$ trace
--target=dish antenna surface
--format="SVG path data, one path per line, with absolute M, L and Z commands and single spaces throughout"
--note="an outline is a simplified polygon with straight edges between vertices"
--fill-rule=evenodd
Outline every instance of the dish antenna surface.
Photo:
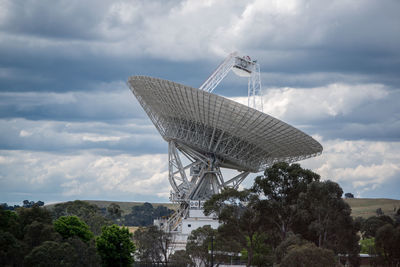
M 169 174 L 168 178 L 172 188 L 170 200 L 181 204 L 177 213 L 171 217 L 165 227 L 169 231 L 178 231 L 181 220 L 186 217 L 191 206 L 201 207 L 202 203 L 213 195 L 228 187 L 237 188 L 250 173 L 262 171 L 273 164 L 282 161 L 290 163 L 319 155 L 323 149 L 321 145 L 310 136 L 292 126 L 254 108 L 250 105 L 263 102 L 249 101 L 249 107 L 212 93 L 214 89 L 230 70 L 249 79 L 248 86 L 249 99 L 261 94 L 260 72 L 258 64 L 247 57 L 238 57 L 236 53 L 231 53 L 218 67 L 199 89 L 194 88 L 170 81 L 144 76 L 133 76 L 129 78 L 128 83 L 130 88 L 161 135 L 168 144 Z M 221 168 L 236 169 L 240 173 L 232 177 L 223 177 Z

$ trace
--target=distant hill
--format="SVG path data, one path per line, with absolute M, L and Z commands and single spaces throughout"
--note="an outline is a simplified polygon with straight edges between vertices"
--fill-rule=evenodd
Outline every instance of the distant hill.
M 385 215 L 389 215 L 390 216 L 394 214 L 396 210 L 400 208 L 400 200 L 389 199 L 379 198 L 375 199 L 371 198 L 352 198 L 354 199 L 348 198 L 350 199 L 343 199 L 352 207 L 352 217 L 360 217 L 367 218 L 376 215 L 376 209 L 381 208 Z
M 381 208 L 384 213 L 389 216 L 394 214 L 395 210 L 400 208 L 400 200 L 388 199 L 358 198 L 348 199 L 343 199 L 352 207 L 352 216 L 356 217 L 360 216 L 361 217 L 367 218 L 371 216 L 376 215 L 376 209 Z M 119 205 L 124 213 L 127 214 L 131 212 L 131 207 L 141 205 L 145 202 L 128 202 L 112 201 L 90 200 L 83 200 L 91 204 L 95 204 L 100 208 L 107 208 L 111 203 L 115 203 Z M 178 206 L 176 204 L 168 203 L 151 203 L 155 208 L 158 206 L 166 206 L 167 208 L 175 210 Z M 46 207 L 52 208 L 55 204 L 50 204 Z

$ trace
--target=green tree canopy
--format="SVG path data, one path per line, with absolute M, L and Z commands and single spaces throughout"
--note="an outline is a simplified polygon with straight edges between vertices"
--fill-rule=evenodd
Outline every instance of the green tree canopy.
M 196 229 L 192 231 L 188 238 L 186 246 L 186 250 L 187 254 L 191 257 L 194 262 L 198 262 L 202 265 L 206 266 L 210 266 L 211 260 L 211 254 L 208 252 L 211 248 L 211 242 L 213 242 L 217 231 L 211 228 L 209 224 L 204 226 Z
M 289 232 L 287 236 L 278 246 L 275 250 L 275 262 L 280 263 L 287 254 L 290 248 L 294 246 L 301 246 L 306 244 L 307 242 L 306 240 L 302 239 L 300 235 L 296 235 L 291 232 Z
M 377 253 L 375 247 L 375 238 L 366 238 L 361 240 L 360 239 L 360 244 L 361 248 L 360 253 L 368 254 L 372 255 L 376 255 Z
M 107 208 L 107 214 L 112 218 L 110 219 L 116 220 L 120 218 L 121 218 L 122 211 L 119 205 L 115 203 L 111 203 Z
M 400 227 L 395 228 L 392 224 L 386 224 L 379 228 L 376 233 L 375 242 L 377 250 L 380 254 L 386 266 L 398 266 L 400 263 Z
M 363 235 L 363 237 L 368 238 L 375 237 L 378 229 L 386 224 L 390 224 L 393 225 L 394 223 L 393 218 L 392 220 L 389 216 L 383 215 L 381 216 L 372 216 L 368 218 L 362 222 L 361 231 Z
M 196 266 L 188 254 L 185 250 L 179 250 L 170 256 L 170 264 L 172 264 L 174 266 L 179 266 L 194 267 Z
M 264 230 L 264 222 L 259 204 L 260 202 L 258 195 L 248 190 L 240 191 L 233 189 L 225 189 L 219 194 L 213 195 L 204 205 L 204 214 L 215 214 L 218 218 L 223 223 L 218 230 L 222 236 L 233 244 L 239 244 L 247 250 L 248 266 L 252 263 L 256 243 L 254 239 L 260 233 Z M 232 233 L 236 233 L 233 236 Z
M 306 266 L 309 267 L 322 267 L 320 266 L 329 267 L 333 267 L 337 266 L 333 251 L 326 249 L 324 249 L 317 247 L 312 243 L 307 243 L 300 246 L 294 246 L 290 247 L 288 252 L 281 262 L 281 266 L 290 267 Z
M 19 208 L 17 209 L 17 213 L 19 221 L 19 224 L 23 233 L 25 227 L 35 221 L 40 222 L 46 224 L 52 224 L 52 219 L 51 214 L 46 208 L 37 206 L 37 205 L 32 206 L 34 207 L 28 208 Z
M 95 235 L 99 235 L 101 232 L 101 228 L 105 225 L 110 225 L 113 223 L 104 217 L 97 205 L 91 204 L 84 201 L 76 200 L 68 202 L 56 204 L 52 210 L 53 219 L 57 219 L 62 216 L 76 216 L 83 220 L 90 228 L 90 229 Z
M 272 167 L 266 169 L 263 176 L 256 177 L 252 190 L 261 195 L 261 206 L 262 212 L 265 216 L 264 219 L 266 222 L 270 221 L 270 226 L 278 233 L 280 233 L 280 241 L 284 240 L 288 232 L 291 231 L 296 219 L 297 209 L 297 201 L 301 193 L 306 192 L 308 184 L 315 181 L 319 181 L 320 177 L 319 175 L 309 170 L 301 168 L 299 164 L 290 164 L 283 162 L 274 164 Z
M 53 225 L 51 224 L 46 224 L 42 222 L 35 221 L 25 227 L 25 232 L 23 240 L 27 247 L 28 251 L 32 250 L 33 248 L 42 244 L 43 242 L 48 241 L 59 241 L 62 239 L 60 235 L 54 229 Z
M 14 235 L 7 231 L 0 230 L 0 266 L 21 266 L 24 254 L 23 254 L 25 250 L 24 244 L 17 239 Z
M 127 228 L 118 226 L 114 224 L 115 225 L 107 226 L 103 226 L 101 235 L 96 238 L 96 244 L 97 250 L 101 258 L 103 266 L 129 266 L 133 261 L 133 253 L 135 252 L 135 248 L 134 244 L 131 239 L 132 235 Z
M 167 217 L 173 213 L 173 210 L 167 208 L 167 207 L 163 206 L 159 206 L 155 208 L 153 206 L 151 203 L 146 202 L 141 205 L 133 206 L 132 209 L 131 213 L 128 214 L 124 216 L 124 221 L 127 225 L 140 226 L 151 226 L 153 223 L 154 219 L 160 218 L 163 217 Z
M 5 210 L 1 208 L 0 209 L 0 231 L 9 232 L 16 236 L 20 236 L 20 232 L 21 228 L 19 226 L 19 220 L 18 215 L 14 212 L 9 210 Z
M 61 217 L 57 219 L 54 223 L 54 229 L 65 239 L 75 236 L 79 237 L 83 241 L 87 242 L 94 237 L 93 233 L 90 231 L 88 225 L 77 217 L 78 216 L 61 216 Z
M 75 266 L 76 260 L 76 255 L 74 249 L 70 244 L 65 242 L 61 243 L 53 241 L 46 241 L 41 245 L 33 249 L 25 258 L 24 265 L 27 266 L 41 266 L 45 267 L 62 266 L 66 266 L 71 267 Z
M 170 248 L 172 241 L 172 235 L 164 231 L 153 225 L 148 227 L 141 227 L 135 231 L 134 236 L 134 240 L 136 245 L 137 251 L 137 256 L 141 261 L 149 263 L 160 263 L 165 266 L 168 265 L 170 255 L 172 252 Z
M 357 264 L 358 260 L 359 246 L 359 237 L 357 233 L 359 229 L 351 216 L 351 211 L 350 207 L 341 197 L 343 192 L 340 186 L 336 183 L 328 180 L 323 182 L 315 181 L 309 184 L 306 192 L 300 194 L 298 205 L 298 213 L 302 222 L 297 225 L 307 225 L 307 228 L 299 229 L 294 228 L 296 233 L 298 233 L 308 240 L 313 241 L 318 247 L 330 249 L 337 253 L 349 255 L 349 259 L 353 264 Z

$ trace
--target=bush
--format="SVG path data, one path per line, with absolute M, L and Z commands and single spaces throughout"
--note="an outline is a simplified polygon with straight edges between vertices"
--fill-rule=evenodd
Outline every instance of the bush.
M 128 266 L 134 261 L 132 256 L 135 251 L 135 246 L 131 240 L 132 234 L 128 232 L 128 228 L 123 227 L 121 228 L 115 224 L 110 226 L 104 226 L 102 229 L 102 234 L 96 238 L 96 244 L 97 250 L 101 258 L 103 266 Z
M 77 217 L 75 216 L 62 216 L 54 222 L 54 229 L 65 239 L 75 236 L 79 237 L 83 241 L 87 242 L 94 237 L 93 233 L 90 231 L 88 225 Z

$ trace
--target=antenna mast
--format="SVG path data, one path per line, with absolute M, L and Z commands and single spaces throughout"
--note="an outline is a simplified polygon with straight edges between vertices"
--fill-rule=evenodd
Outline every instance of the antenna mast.
M 256 60 L 252 60 L 249 56 L 240 57 L 238 52 L 233 52 L 225 59 L 209 77 L 198 89 L 211 93 L 226 76 L 229 72 L 231 70 L 237 75 L 241 77 L 248 77 L 248 106 L 259 110 L 263 112 L 263 102 L 261 84 L 260 71 L 260 67 Z

